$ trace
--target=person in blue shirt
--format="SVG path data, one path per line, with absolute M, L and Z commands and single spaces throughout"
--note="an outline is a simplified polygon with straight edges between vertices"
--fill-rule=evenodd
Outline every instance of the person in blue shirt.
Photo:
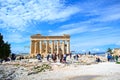
M 37 55 L 37 59 L 41 61 L 42 59 L 41 58 L 41 54 L 38 53 Z
M 110 61 L 112 57 L 109 53 L 107 56 L 107 60 Z

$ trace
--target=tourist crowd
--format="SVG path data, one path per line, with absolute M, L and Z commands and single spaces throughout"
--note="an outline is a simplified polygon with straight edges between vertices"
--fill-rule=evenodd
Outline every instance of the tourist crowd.
M 54 54 L 48 53 L 46 57 L 44 58 L 49 62 L 55 62 L 59 61 L 61 63 L 66 63 L 67 61 L 66 60 L 69 55 L 70 60 L 71 58 L 74 59 L 75 61 L 79 61 L 77 60 L 80 59 L 81 54 L 60 54 L 52 53 Z M 112 62 L 118 62 L 118 60 L 120 57 L 120 56 L 114 55 L 116 56 L 114 56 L 110 54 L 108 54 L 107 57 L 107 61 Z M 0 59 L 1 64 L 4 60 L 6 62 L 9 61 L 15 61 L 16 60 L 16 56 L 15 54 L 11 54 L 11 56 L 10 57 L 3 60 L 4 59 Z M 35 57 L 37 59 L 41 62 L 42 62 L 43 58 L 43 56 L 42 55 L 38 53 Z M 96 57 L 96 61 L 95 59 L 96 62 L 101 62 L 101 61 L 100 57 Z M 19 56 L 19 58 L 17 58 L 17 60 L 20 60 L 25 58 L 23 56 Z M 93 56 L 95 56 L 94 54 Z
M 50 54 L 52 53 L 48 53 L 46 57 L 47 59 L 47 61 L 51 61 L 52 60 L 54 62 L 58 61 L 57 60 L 58 58 L 61 63 L 66 63 L 66 59 L 68 55 L 66 54 L 59 54 L 57 55 L 56 53 Z M 41 54 L 38 53 L 36 57 L 38 60 L 42 61 L 43 58 Z
M 115 62 L 113 61 L 118 62 L 118 60 L 120 56 L 116 55 L 114 55 L 108 54 L 107 56 L 107 60 L 110 62 Z

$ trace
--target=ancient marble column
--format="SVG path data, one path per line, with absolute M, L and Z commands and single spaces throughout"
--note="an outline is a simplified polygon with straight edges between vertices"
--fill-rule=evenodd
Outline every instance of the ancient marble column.
M 34 41 L 32 39 L 31 44 L 31 55 L 35 54 L 34 53 Z
M 67 40 L 67 54 L 70 54 L 70 42 L 71 41 Z
M 51 54 L 55 53 L 54 52 L 54 40 L 52 40 L 51 47 Z
M 62 54 L 65 54 L 65 41 L 63 39 L 62 46 Z
M 43 53 L 46 47 L 45 44 L 46 46 L 45 41 L 46 40 L 42 40 L 42 44 L 41 42 L 42 46 L 42 48 L 41 52 Z
M 38 40 L 36 43 L 36 53 L 38 54 L 40 51 L 40 45 Z
M 54 42 L 54 53 L 56 53 L 56 39 Z
M 46 54 L 48 54 L 48 50 L 49 42 L 50 41 L 46 40 Z
M 40 41 L 40 54 L 42 54 L 42 41 Z
M 57 40 L 57 54 L 59 54 L 59 40 Z
M 35 40 L 34 45 L 34 55 L 36 55 L 37 51 L 37 42 Z
M 35 56 L 37 53 L 37 41 L 35 41 Z

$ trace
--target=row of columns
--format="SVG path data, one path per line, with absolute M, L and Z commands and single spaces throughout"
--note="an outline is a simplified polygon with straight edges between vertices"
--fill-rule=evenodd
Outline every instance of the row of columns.
M 31 43 L 31 55 L 36 55 L 38 53 L 45 55 L 49 53 L 49 50 L 52 54 L 55 53 L 55 50 L 58 55 L 60 52 L 60 48 L 62 50 L 62 54 L 66 54 L 65 53 L 69 54 L 70 52 L 70 41 L 68 40 L 32 40 Z

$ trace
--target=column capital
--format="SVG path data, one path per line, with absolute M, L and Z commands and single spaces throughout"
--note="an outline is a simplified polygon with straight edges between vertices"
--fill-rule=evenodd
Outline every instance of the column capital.
M 68 42 L 70 42 L 70 40 L 65 40 Z
M 35 42 L 35 40 L 31 40 L 31 42 Z

